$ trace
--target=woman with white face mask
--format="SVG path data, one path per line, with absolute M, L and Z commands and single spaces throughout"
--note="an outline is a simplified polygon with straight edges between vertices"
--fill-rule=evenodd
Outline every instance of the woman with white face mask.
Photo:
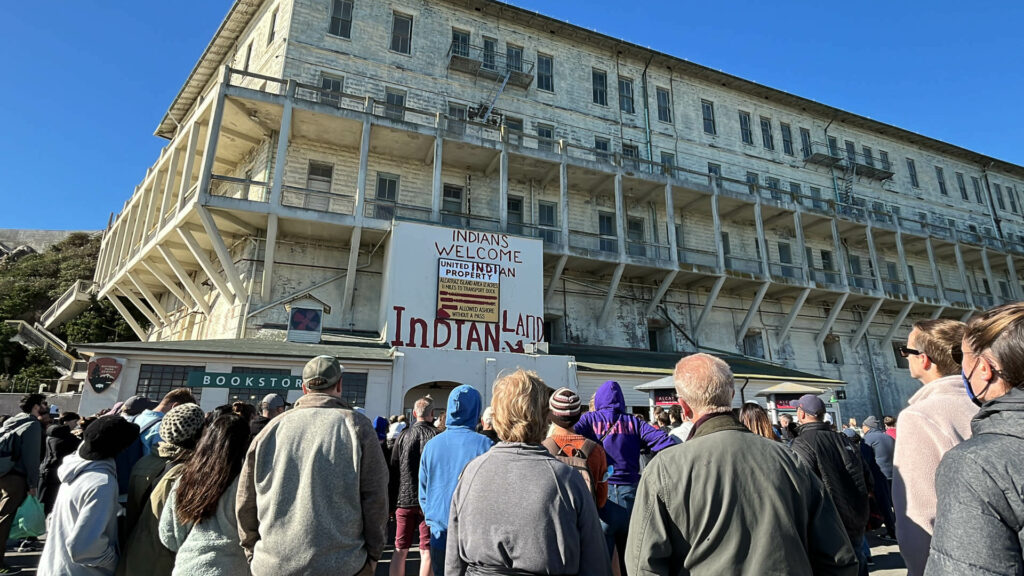
M 961 348 L 953 351 L 953 358 L 961 364 L 963 382 L 967 395 L 981 408 L 971 423 L 973 437 L 947 452 L 939 466 L 936 479 L 938 502 L 936 522 L 925 576 L 1024 575 L 1024 484 L 1024 373 L 1024 302 L 995 307 L 967 321 Z

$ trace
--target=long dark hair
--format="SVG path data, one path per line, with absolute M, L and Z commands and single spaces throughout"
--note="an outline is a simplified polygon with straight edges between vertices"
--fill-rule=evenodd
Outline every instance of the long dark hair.
M 249 423 L 237 415 L 229 414 L 217 418 L 205 429 L 193 456 L 185 465 L 176 487 L 177 493 L 176 512 L 181 523 L 196 523 L 214 515 L 219 500 L 240 472 L 249 443 L 250 433 Z

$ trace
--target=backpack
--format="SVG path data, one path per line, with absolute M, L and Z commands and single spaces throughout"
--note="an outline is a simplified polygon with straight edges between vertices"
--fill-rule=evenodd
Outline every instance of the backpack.
M 587 464 L 588 459 L 594 448 L 598 446 L 598 443 L 588 439 L 586 439 L 583 445 L 580 449 L 573 448 L 571 454 L 565 454 L 562 447 L 561 449 L 553 438 L 548 437 L 541 443 L 555 458 L 579 472 L 586 484 L 589 491 L 596 501 L 597 497 L 595 491 L 595 486 L 596 482 Z
M 119 490 L 119 494 L 123 495 L 128 493 L 130 481 L 131 471 L 136 463 L 144 456 L 145 452 L 142 440 L 144 434 L 154 426 L 162 421 L 162 418 L 151 422 L 140 429 L 140 434 L 130 445 L 115 456 L 115 463 Z M 129 421 L 134 423 L 135 416 Z M 116 415 L 110 417 L 120 417 L 122 416 Z
M 11 472 L 20 457 L 20 438 L 18 432 L 23 425 L 27 424 L 31 424 L 32 420 L 15 419 L 16 417 L 6 421 L 0 431 L 0 477 L 5 476 Z

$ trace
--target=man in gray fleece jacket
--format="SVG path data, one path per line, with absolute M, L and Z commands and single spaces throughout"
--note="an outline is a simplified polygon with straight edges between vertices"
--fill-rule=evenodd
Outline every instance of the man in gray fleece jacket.
M 237 496 L 237 518 L 241 544 L 249 560 L 252 576 L 325 575 L 372 575 L 383 552 L 387 519 L 387 467 L 373 426 L 366 417 L 350 409 L 340 400 L 343 368 L 333 356 L 318 356 L 307 363 L 302 374 L 305 396 L 296 402 L 293 409 L 273 420 L 253 439 L 240 474 Z

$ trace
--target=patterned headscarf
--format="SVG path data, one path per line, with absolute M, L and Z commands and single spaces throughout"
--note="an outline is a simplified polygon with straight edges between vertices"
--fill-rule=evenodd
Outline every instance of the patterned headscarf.
M 190 451 L 194 449 L 203 429 L 205 414 L 197 404 L 180 404 L 169 411 L 162 419 L 159 430 L 161 441 L 158 447 L 158 453 L 162 456 L 176 458 L 184 451 Z

